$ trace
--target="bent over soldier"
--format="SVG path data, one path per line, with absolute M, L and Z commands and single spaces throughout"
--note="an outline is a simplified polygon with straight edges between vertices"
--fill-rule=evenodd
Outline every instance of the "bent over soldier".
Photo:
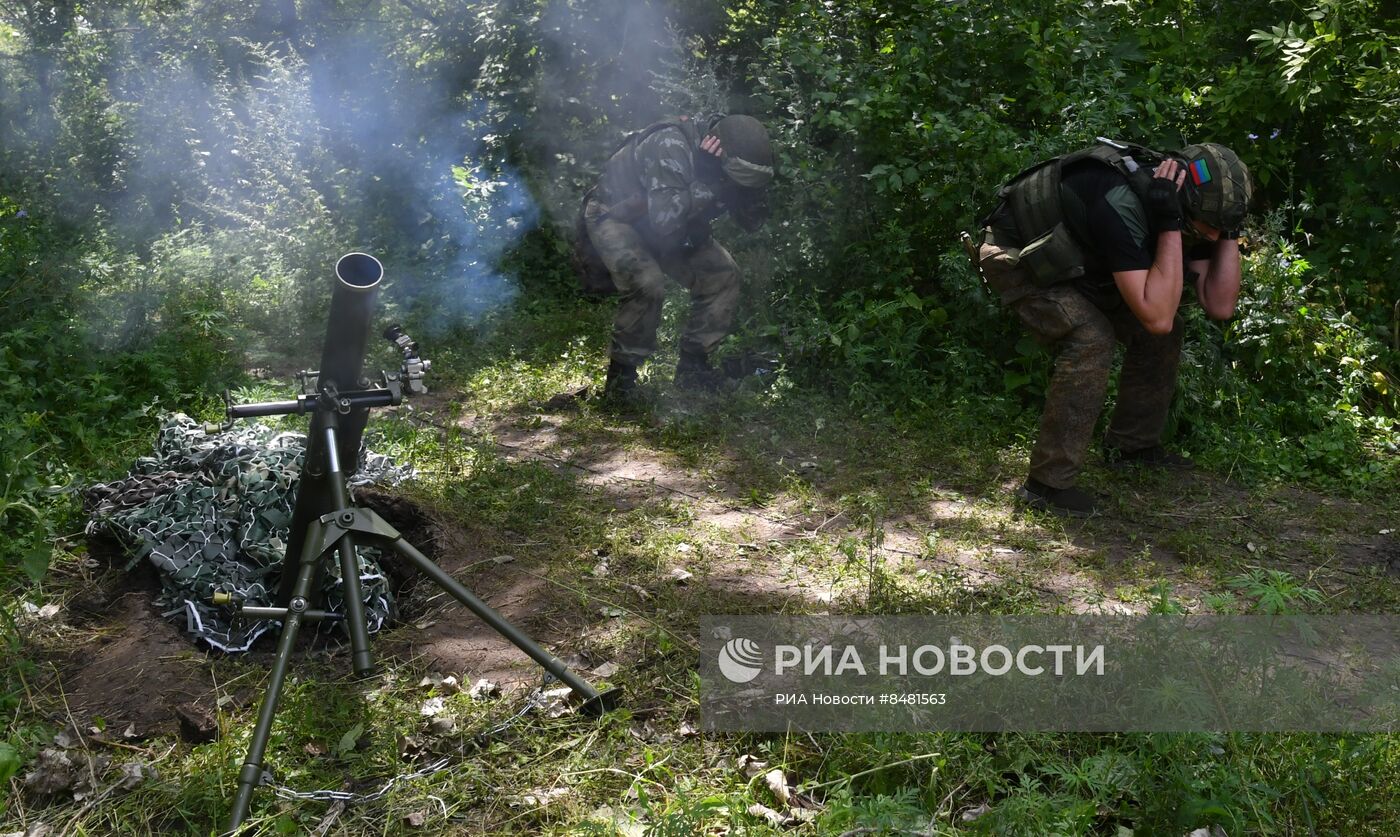
M 597 186 L 584 201 L 584 218 L 588 237 L 621 295 L 614 322 L 604 396 L 618 402 L 636 398 L 638 366 L 655 352 L 667 275 L 690 291 L 691 309 L 681 340 L 675 383 L 682 388 L 715 389 L 720 378 L 710 365 L 709 354 L 731 329 L 739 297 L 739 270 L 731 255 L 711 235 L 711 223 L 727 211 L 743 229 L 756 229 L 767 216 L 766 190 L 773 177 L 773 154 L 766 129 L 753 117 L 735 115 L 712 118 L 702 123 L 686 117 L 653 125 L 631 136 L 610 158 Z
M 1240 287 L 1239 229 L 1247 213 L 1251 192 L 1247 168 L 1231 150 L 1215 143 L 1192 145 L 1170 155 L 1101 139 L 1099 145 L 1031 167 L 1001 189 L 999 206 L 985 220 L 981 245 L 974 254 L 985 281 L 1034 338 L 1054 352 L 1055 362 L 1027 478 L 1017 495 L 1030 506 L 1076 517 L 1094 513 L 1093 496 L 1075 487 L 1105 398 L 1116 342 L 1126 345 L 1117 399 L 1103 442 L 1106 461 L 1183 469 L 1190 463 L 1160 445 L 1176 383 L 1183 326 L 1178 311 L 1185 287 L 1192 287 L 1207 317 L 1223 320 L 1233 315 Z

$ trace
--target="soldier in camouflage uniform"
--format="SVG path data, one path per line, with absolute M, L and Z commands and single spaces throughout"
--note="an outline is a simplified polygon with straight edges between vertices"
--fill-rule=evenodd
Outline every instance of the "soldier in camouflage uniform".
M 1178 309 L 1185 287 L 1192 287 L 1207 316 L 1222 320 L 1232 316 L 1240 287 L 1239 229 L 1249 208 L 1250 186 L 1246 167 L 1230 149 L 1214 144 L 1193 145 L 1171 155 L 1109 143 L 1033 167 L 1002 189 L 1002 204 L 986 219 L 982 242 L 973 255 L 986 282 L 1035 339 L 1055 352 L 1055 363 L 1027 479 L 1017 496 L 1032 507 L 1078 517 L 1094 513 L 1094 498 L 1075 487 L 1104 401 L 1116 343 L 1126 345 L 1115 408 L 1103 442 L 1108 461 L 1183 469 L 1190 462 L 1161 448 L 1161 438 L 1175 388 L 1183 328 Z
M 715 389 L 720 379 L 709 363 L 709 353 L 730 331 L 738 303 L 739 271 L 731 255 L 711 236 L 710 223 L 727 212 L 745 229 L 755 229 L 766 217 L 766 189 L 773 176 L 773 156 L 767 132 L 757 120 L 746 116 L 724 116 L 702 124 L 687 118 L 658 124 L 634 135 L 609 159 L 600 182 L 583 205 L 588 237 L 613 278 L 621 297 L 613 331 L 604 397 L 627 402 L 636 396 L 638 366 L 655 352 L 667 275 L 691 292 L 691 311 L 682 336 L 675 381 L 682 388 Z

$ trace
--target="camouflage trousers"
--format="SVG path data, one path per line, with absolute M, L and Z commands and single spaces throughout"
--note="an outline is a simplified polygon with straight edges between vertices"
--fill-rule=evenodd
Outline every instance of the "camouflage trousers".
M 660 259 L 647 248 L 640 234 L 629 224 L 605 217 L 605 207 L 597 201 L 589 201 L 584 211 L 588 233 L 598 253 L 612 275 L 621 295 L 615 320 L 610 349 L 611 359 L 636 366 L 654 353 L 665 294 L 665 276 L 669 276 L 690 291 L 691 309 L 681 340 L 681 349 L 709 353 L 731 330 L 739 298 L 739 269 L 727 250 L 712 239 L 697 247 L 684 249 L 672 256 Z
M 1082 468 L 1103 405 L 1117 342 L 1126 345 L 1117 399 L 1104 440 L 1105 447 L 1134 452 L 1160 443 L 1176 384 L 1183 328 L 1179 315 L 1170 334 L 1151 335 L 1125 304 L 1104 312 L 1068 283 L 1039 288 L 1030 282 L 1028 273 L 1017 266 L 1018 247 L 989 227 L 980 249 L 980 268 L 987 283 L 1016 314 L 1031 336 L 1054 353 L 1054 365 L 1036 443 L 1031 454 L 1029 476 L 1049 486 L 1062 489 L 1071 486 Z

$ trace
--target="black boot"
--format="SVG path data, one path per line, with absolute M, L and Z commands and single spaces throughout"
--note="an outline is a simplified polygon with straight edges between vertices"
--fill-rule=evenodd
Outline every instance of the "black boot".
M 632 406 L 640 399 L 637 366 L 613 359 L 608 368 L 603 393 L 603 400 L 621 406 Z
M 682 348 L 676 370 L 674 382 L 678 388 L 696 391 L 714 392 L 720 389 L 723 375 L 711 367 L 706 352 L 697 348 Z
M 1093 516 L 1096 512 L 1096 504 L 1092 496 L 1074 487 L 1054 488 L 1029 477 L 1025 484 L 1016 494 L 1017 498 L 1031 508 L 1063 516 L 1081 518 Z

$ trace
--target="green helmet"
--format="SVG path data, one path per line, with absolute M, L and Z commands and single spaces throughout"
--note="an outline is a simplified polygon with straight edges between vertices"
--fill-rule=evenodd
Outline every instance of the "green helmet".
M 711 127 L 709 132 L 719 138 L 724 155 L 722 166 L 725 175 L 735 184 L 746 189 L 764 189 L 774 177 L 774 156 L 767 131 L 757 119 L 744 115 L 730 115 L 718 119 Z
M 1186 146 L 1177 153 L 1187 170 L 1184 194 L 1184 201 L 1187 217 L 1201 221 L 1218 230 L 1237 230 L 1248 213 L 1252 192 L 1248 169 L 1235 153 L 1225 146 L 1213 142 Z

